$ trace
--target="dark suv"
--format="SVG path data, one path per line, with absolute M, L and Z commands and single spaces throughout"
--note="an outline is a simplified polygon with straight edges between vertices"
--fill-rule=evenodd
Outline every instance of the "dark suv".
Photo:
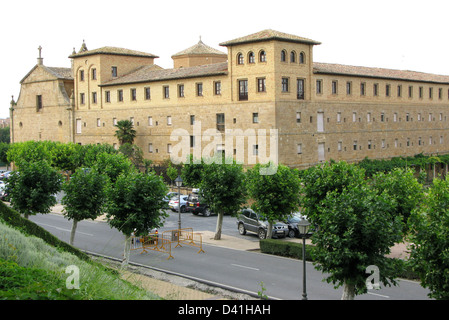
M 211 215 L 211 212 L 208 205 L 205 203 L 203 198 L 197 193 L 190 193 L 187 199 L 186 206 L 186 212 L 190 212 L 195 215 L 202 214 L 203 216 L 207 216 L 207 217 Z
M 240 235 L 245 235 L 247 231 L 255 232 L 260 239 L 265 239 L 267 235 L 267 230 L 268 222 L 264 221 L 260 219 L 258 214 L 251 209 L 243 209 L 237 218 L 237 224 Z M 273 224 L 272 237 L 275 238 L 284 238 L 288 233 L 288 226 L 284 223 L 278 222 Z

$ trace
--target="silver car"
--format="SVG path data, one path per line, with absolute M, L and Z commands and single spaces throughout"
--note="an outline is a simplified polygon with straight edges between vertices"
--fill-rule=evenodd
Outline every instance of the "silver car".
M 179 201 L 177 196 L 174 197 L 170 199 L 168 206 L 169 204 L 169 207 L 172 211 L 177 212 L 179 211 Z M 186 195 L 182 195 L 180 196 L 181 206 L 181 212 L 186 212 L 186 202 L 188 198 L 188 196 Z
M 237 218 L 237 224 L 240 235 L 245 235 L 247 231 L 253 232 L 257 234 L 260 239 L 265 239 L 267 235 L 267 230 L 268 222 L 261 219 L 258 214 L 251 209 L 243 209 Z M 272 234 L 272 238 L 283 238 L 287 236 L 288 232 L 288 226 L 284 223 L 280 222 L 276 222 L 273 226 Z

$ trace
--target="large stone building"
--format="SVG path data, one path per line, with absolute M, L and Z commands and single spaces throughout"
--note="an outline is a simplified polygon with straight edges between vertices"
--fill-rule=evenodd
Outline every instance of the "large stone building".
M 169 158 L 182 160 L 191 151 L 197 158 L 219 150 L 249 165 L 269 159 L 294 167 L 304 168 L 329 159 L 352 161 L 358 161 L 364 158 L 390 158 L 396 156 L 412 156 L 419 153 L 432 154 L 449 152 L 449 76 L 397 70 L 318 63 L 313 61 L 313 49 L 319 42 L 269 29 L 219 44 L 227 49 L 227 54 L 209 47 L 202 42 L 172 56 L 175 68 L 165 70 L 153 63 L 157 55 L 109 46 L 89 51 L 84 43 L 79 51 L 69 56 L 73 68 L 52 68 L 44 66 L 40 53 L 37 65 L 21 80 L 21 91 L 17 102 L 11 101 L 11 138 L 13 142 L 29 140 L 56 140 L 83 144 L 106 143 L 117 145 L 117 140 L 114 136 L 116 122 L 125 119 L 133 121 L 137 133 L 136 144 L 142 148 L 146 157 L 156 162 Z

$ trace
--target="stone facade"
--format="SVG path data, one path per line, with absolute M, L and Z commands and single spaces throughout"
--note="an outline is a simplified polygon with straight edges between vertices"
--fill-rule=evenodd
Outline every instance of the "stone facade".
M 175 68 L 163 69 L 154 64 L 155 55 L 124 49 L 108 47 L 88 51 L 84 43 L 79 52 L 71 55 L 73 73 L 46 67 L 39 62 L 22 81 L 21 93 L 11 115 L 12 141 L 40 140 L 70 141 L 83 144 L 96 143 L 117 144 L 114 125 L 118 120 L 129 119 L 133 121 L 137 132 L 135 143 L 143 149 L 145 156 L 157 163 L 170 157 L 182 161 L 188 152 L 199 158 L 220 149 L 249 165 L 265 161 L 276 153 L 276 161 L 293 167 L 304 168 L 329 159 L 352 161 L 358 161 L 364 158 L 390 158 L 396 156 L 412 156 L 419 153 L 430 154 L 449 152 L 449 77 L 415 72 L 319 63 L 313 62 L 313 47 L 320 42 L 270 30 L 265 30 L 255 34 L 221 43 L 228 50 L 226 55 L 201 43 L 172 56 Z M 41 96 L 41 106 L 37 107 L 37 96 Z

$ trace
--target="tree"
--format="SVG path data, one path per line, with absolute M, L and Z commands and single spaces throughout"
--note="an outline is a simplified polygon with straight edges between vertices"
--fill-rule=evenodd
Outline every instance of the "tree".
M 122 232 L 125 236 L 124 258 L 121 266 L 125 268 L 128 264 L 130 252 L 130 241 L 133 233 L 138 236 L 148 234 L 152 229 L 160 227 L 166 214 L 163 210 L 165 203 L 163 199 L 167 191 L 167 189 L 161 177 L 152 172 L 146 174 L 134 171 L 127 174 L 120 174 L 113 185 L 108 188 L 107 220 L 110 226 L 115 228 Z
M 73 221 L 70 239 L 70 244 L 73 245 L 76 230 L 78 222 L 87 219 L 95 219 L 102 214 L 107 197 L 105 187 L 107 178 L 103 175 L 99 174 L 96 170 L 78 168 L 68 181 L 63 184 L 63 190 L 65 194 L 61 202 L 64 206 L 63 214 L 69 219 Z
M 171 181 L 171 184 L 173 184 L 173 181 L 177 178 L 178 174 L 178 170 L 174 167 L 172 166 L 171 161 L 168 165 L 167 170 L 166 168 L 166 173 L 168 177 Z
M 27 220 L 30 215 L 34 215 L 38 213 L 49 213 L 52 206 L 56 204 L 55 194 L 61 190 L 61 175 L 55 169 L 50 166 L 46 160 L 40 160 L 35 162 L 21 162 L 19 170 L 12 173 L 8 181 L 8 187 L 10 191 L 11 205 L 14 209 L 23 214 Z
M 117 129 L 115 133 L 115 135 L 119 141 L 120 145 L 122 145 L 126 143 L 133 144 L 135 138 L 137 134 L 133 124 L 130 120 L 119 120 L 115 126 Z
M 181 177 L 183 180 L 183 184 L 193 187 L 198 187 L 202 180 L 202 177 L 205 165 L 203 159 L 199 160 L 195 160 L 192 155 L 190 155 L 189 160 L 184 165 L 181 170 Z
M 109 181 L 114 184 L 118 177 L 122 174 L 127 174 L 136 170 L 131 161 L 124 154 L 120 153 L 111 153 L 101 152 L 96 155 L 96 160 L 92 167 L 95 170 L 104 175 L 108 177 Z
M 254 201 L 252 206 L 253 210 L 261 214 L 268 222 L 267 238 L 271 238 L 272 234 L 272 224 L 278 220 L 282 220 L 288 215 L 298 210 L 299 206 L 299 200 L 300 182 L 297 170 L 293 170 L 283 165 L 279 164 L 276 173 L 271 175 L 260 175 L 260 169 L 270 167 L 270 164 L 263 165 L 257 164 L 251 169 L 247 171 L 247 183 L 249 195 Z
M 152 161 L 144 158 L 142 149 L 138 146 L 134 144 L 126 143 L 125 143 L 120 146 L 118 151 L 127 156 L 136 168 L 144 167 L 146 172 L 147 171 L 148 171 L 149 166 L 151 165 Z
M 411 212 L 419 204 L 420 204 L 424 197 L 424 192 L 423 187 L 414 176 L 414 171 L 409 168 L 395 168 L 387 173 L 380 172 L 373 175 L 372 181 L 374 186 L 378 191 L 378 193 L 386 192 L 388 196 L 391 197 L 394 208 L 392 214 L 401 216 L 405 227 L 407 226 L 407 222 Z
M 417 207 L 412 213 L 409 220 L 410 234 L 409 240 L 411 244 L 410 261 L 413 269 L 420 277 L 422 286 L 429 289 L 429 297 L 436 299 L 449 299 L 449 228 L 449 177 L 443 180 L 434 179 L 421 206 Z
M 228 162 L 221 164 L 214 162 L 210 164 L 204 164 L 203 169 L 202 179 L 199 185 L 203 197 L 205 201 L 209 206 L 212 211 L 218 214 L 214 240 L 221 240 L 222 223 L 224 214 L 228 214 L 235 215 L 246 201 L 245 176 L 242 165 L 238 164 L 234 161 L 228 161 Z
M 402 239 L 402 217 L 393 215 L 394 201 L 384 192 L 378 192 L 365 178 L 364 170 L 356 166 L 341 162 L 336 163 L 328 163 L 311 168 L 302 176 L 302 195 L 301 200 L 304 212 L 310 222 L 318 227 L 312 238 L 315 248 L 312 255 L 315 262 L 315 268 L 327 274 L 326 282 L 334 284 L 336 288 L 343 285 L 343 292 L 342 299 L 353 299 L 356 294 L 366 293 L 367 289 L 366 283 L 367 277 L 366 271 L 369 266 L 376 266 L 379 270 L 380 282 L 389 286 L 397 284 L 394 278 L 400 265 L 397 261 L 386 257 L 393 245 Z

